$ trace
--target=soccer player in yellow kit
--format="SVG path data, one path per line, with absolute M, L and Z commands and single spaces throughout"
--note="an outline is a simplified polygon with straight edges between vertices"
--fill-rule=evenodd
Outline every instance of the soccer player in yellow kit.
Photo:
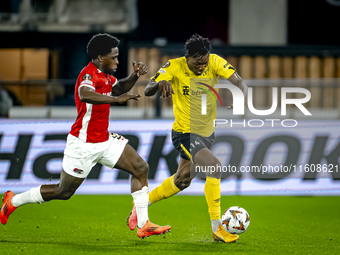
M 215 54 L 210 54 L 211 46 L 208 39 L 195 34 L 185 43 L 186 55 L 183 57 L 170 60 L 164 65 L 159 70 L 146 87 L 144 92 L 146 96 L 152 96 L 159 90 L 161 98 L 172 97 L 175 120 L 172 130 L 172 141 L 175 148 L 179 151 L 181 156 L 177 173 L 164 180 L 162 184 L 150 192 L 149 197 L 149 205 L 161 200 L 172 196 L 190 186 L 191 180 L 198 174 L 195 170 L 195 164 L 203 167 L 214 166 L 221 166 L 221 162 L 218 159 L 210 150 L 214 140 L 214 127 L 213 122 L 216 117 L 216 96 L 217 89 L 213 88 L 218 81 L 218 76 L 228 80 L 233 84 L 241 88 L 246 95 L 247 87 L 242 80 L 233 67 L 224 59 Z M 236 241 L 239 237 L 238 235 L 229 234 L 222 226 L 220 201 L 220 190 L 221 172 L 206 172 L 206 181 L 204 190 L 212 225 L 212 233 L 215 240 L 227 243 Z M 134 207 L 128 219 L 128 225 L 132 231 L 137 224 L 137 217 Z M 206 114 L 202 114 L 201 104 L 202 94 L 206 94 Z

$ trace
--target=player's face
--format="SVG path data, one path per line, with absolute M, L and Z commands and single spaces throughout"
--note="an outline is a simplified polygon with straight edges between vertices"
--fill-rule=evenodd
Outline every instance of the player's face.
M 119 51 L 117 47 L 113 48 L 112 48 L 110 53 L 103 57 L 102 69 L 105 74 L 112 74 L 117 71 L 116 70 L 119 63 L 118 59 Z
M 209 62 L 209 58 L 210 54 L 207 54 L 203 56 L 191 57 L 187 57 L 187 62 L 189 69 L 197 75 L 201 75 L 207 66 Z

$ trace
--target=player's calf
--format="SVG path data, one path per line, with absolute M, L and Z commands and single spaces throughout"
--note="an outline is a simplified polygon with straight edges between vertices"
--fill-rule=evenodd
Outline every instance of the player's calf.
M 47 202 L 53 200 L 69 200 L 74 194 L 76 190 L 77 189 L 72 189 L 68 187 L 66 188 L 61 188 L 58 183 L 53 185 L 42 185 L 41 188 L 41 194 L 44 198 L 44 201 Z

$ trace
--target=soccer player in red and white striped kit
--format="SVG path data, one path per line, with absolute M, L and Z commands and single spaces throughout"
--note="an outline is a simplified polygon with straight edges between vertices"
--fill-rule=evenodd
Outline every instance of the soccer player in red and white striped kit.
M 112 75 L 116 70 L 118 65 L 118 52 L 119 39 L 108 34 L 97 34 L 91 38 L 87 46 L 87 52 L 92 60 L 79 74 L 75 88 L 75 101 L 78 114 L 69 134 L 67 140 L 59 183 L 55 184 L 38 186 L 20 194 L 15 194 L 11 191 L 7 191 L 3 199 L 3 204 L 0 211 L 0 220 L 2 224 L 6 224 L 9 216 L 16 208 L 28 203 L 35 203 L 39 204 L 53 200 L 67 200 L 72 196 L 85 179 L 95 164 L 100 163 L 110 168 L 115 168 L 131 173 L 131 191 L 138 215 L 138 226 L 137 233 L 138 237 L 142 238 L 167 232 L 172 228 L 168 226 L 159 226 L 150 222 L 148 216 L 148 209 L 149 191 L 147 179 L 148 165 L 128 143 L 127 139 L 117 134 L 112 134 L 108 132 L 110 104 L 117 102 L 122 103 L 128 100 L 137 100 L 141 96 L 128 93 L 140 76 L 147 73 L 146 64 L 133 62 L 134 72 L 124 79 L 118 80 Z

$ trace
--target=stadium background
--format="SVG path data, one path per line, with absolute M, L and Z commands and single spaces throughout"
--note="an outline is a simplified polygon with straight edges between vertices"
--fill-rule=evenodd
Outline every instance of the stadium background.
M 169 2 L 128 0 L 122 1 L 102 0 L 98 1 L 82 0 L 45 1 L 33 0 L 12 1 L 8 0 L 0 3 L 0 75 L 3 115 L 0 123 L 0 194 L 9 189 L 19 192 L 46 182 L 57 182 L 61 167 L 61 162 L 66 136 L 76 115 L 73 94 L 75 81 L 80 71 L 90 60 L 85 52 L 87 43 L 94 33 L 106 32 L 117 36 L 121 41 L 117 78 L 122 78 L 131 72 L 132 60 L 146 62 L 149 73 L 140 78 L 133 91 L 142 94 L 148 79 L 169 59 L 184 55 L 184 43 L 194 32 L 211 39 L 213 52 L 226 58 L 236 69 L 249 86 L 254 87 L 254 105 L 259 109 L 268 109 L 271 105 L 271 87 L 295 86 L 309 89 L 313 97 L 305 106 L 314 115 L 305 117 L 296 107 L 289 107 L 287 119 L 297 119 L 300 125 L 296 128 L 242 128 L 219 130 L 217 134 L 229 136 L 220 156 L 223 165 L 228 165 L 231 160 L 236 160 L 239 166 L 251 165 L 261 145 L 270 140 L 272 145 L 262 152 L 262 163 L 276 165 L 292 162 L 297 166 L 322 164 L 339 166 L 340 84 L 340 39 L 337 35 L 337 19 L 340 13 L 339 1 L 333 0 L 296 1 L 290 0 L 233 0 L 194 4 L 189 1 L 173 1 Z M 138 102 L 129 102 L 125 105 L 112 105 L 110 130 L 125 135 L 150 166 L 149 176 L 151 190 L 177 169 L 177 155 L 171 144 L 170 133 L 173 117 L 171 100 L 161 100 L 157 97 L 143 98 Z M 264 181 L 252 174 L 232 175 L 222 181 L 222 195 L 340 195 L 339 172 L 309 174 L 297 172 Z M 122 172 L 112 171 L 98 165 L 76 194 L 129 194 L 129 177 Z M 204 182 L 198 179 L 183 194 L 203 195 Z M 221 91 L 222 102 L 230 100 L 230 94 L 226 91 Z M 256 118 L 247 113 L 239 119 Z M 292 92 L 291 97 L 300 97 Z M 219 112 L 226 113 L 222 107 Z M 287 139 L 296 142 L 290 144 Z

